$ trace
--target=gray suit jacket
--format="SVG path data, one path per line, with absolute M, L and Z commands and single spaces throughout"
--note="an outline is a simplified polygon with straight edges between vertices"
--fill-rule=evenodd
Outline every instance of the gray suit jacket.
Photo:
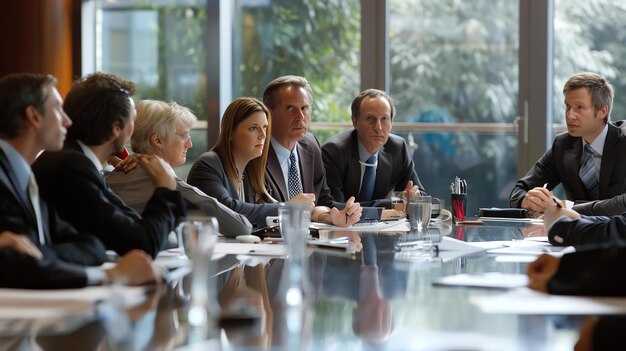
M 300 170 L 300 174 L 304 193 L 313 193 L 316 197 L 316 205 L 323 206 L 343 208 L 346 204 L 335 202 L 326 183 L 326 176 L 321 153 L 321 149 L 318 141 L 313 134 L 307 133 L 304 139 L 298 142 L 298 154 Z M 277 157 L 273 147 L 270 144 L 267 167 L 266 168 L 266 179 L 268 179 L 270 195 L 279 201 L 284 202 L 288 201 L 288 193 L 286 183 Z
M 198 210 L 201 215 L 207 215 L 215 217 L 218 221 L 221 233 L 226 236 L 233 237 L 239 235 L 250 234 L 252 226 L 246 217 L 233 211 L 199 189 L 188 184 L 181 178 L 175 176 L 177 183 L 177 190 L 180 192 L 187 203 L 188 213 L 194 215 L 194 210 Z M 106 177 L 106 181 L 110 188 L 129 206 L 142 213 L 155 188 L 152 179 L 143 168 L 140 167 L 128 173 L 120 172 L 112 172 Z
M 510 196 L 510 207 L 520 207 L 522 201 L 527 192 L 536 187 L 540 187 L 547 183 L 550 190 L 561 182 L 568 200 L 575 201 L 574 210 L 582 214 L 591 215 L 616 215 L 626 211 L 626 158 L 626 137 L 624 121 L 616 121 L 609 124 L 602 157 L 599 184 L 599 200 L 592 201 L 578 175 L 582 152 L 582 139 L 578 137 L 572 137 L 567 133 L 563 133 L 557 136 L 552 146 L 537 162 L 524 177 L 517 182 Z
M 359 163 L 358 138 L 356 130 L 352 129 L 343 132 L 329 139 L 322 147 L 322 152 L 328 186 L 334 199 L 342 202 L 351 196 L 358 197 L 360 189 L 361 177 L 361 167 Z M 421 191 L 425 191 L 414 169 L 414 164 L 404 139 L 390 133 L 388 140 L 379 152 L 375 186 L 371 201 L 361 203 L 362 206 L 383 206 L 391 209 L 391 202 L 387 197 L 391 190 L 403 190 L 410 179 Z
M 201 155 L 194 163 L 189 173 L 187 180 L 189 184 L 197 187 L 206 194 L 215 198 L 220 202 L 235 212 L 243 214 L 257 227 L 266 227 L 266 216 L 278 216 L 278 211 L 279 203 L 275 203 L 255 204 L 255 196 L 248 187 L 245 188 L 247 201 L 240 200 L 236 190 L 231 183 L 226 175 L 220 156 L 215 151 L 209 151 Z M 248 185 L 245 181 L 246 175 L 244 172 L 244 185 Z

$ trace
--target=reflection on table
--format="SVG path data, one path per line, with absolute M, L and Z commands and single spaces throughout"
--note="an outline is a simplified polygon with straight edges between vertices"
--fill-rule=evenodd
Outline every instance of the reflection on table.
M 295 313 L 290 303 L 284 283 L 290 273 L 289 264 L 283 258 L 226 255 L 215 261 L 217 275 L 210 279 L 217 289 L 222 318 L 207 335 L 208 340 L 198 340 L 188 323 L 189 281 L 184 278 L 169 285 L 151 291 L 145 302 L 131 309 L 95 308 L 78 320 L 75 315 L 61 323 L 34 327 L 32 323 L 25 323 L 2 333 L 1 345 L 11 345 L 7 349 L 69 349 L 96 350 L 104 344 L 108 349 L 145 350 L 183 348 L 190 342 L 200 342 L 201 349 L 223 348 L 244 349 L 393 349 L 430 350 L 434 349 L 527 350 L 573 349 L 580 317 L 484 314 L 468 301 L 471 296 L 487 296 L 499 292 L 487 289 L 435 287 L 430 283 L 438 277 L 463 273 L 496 272 L 523 274 L 528 263 L 496 260 L 495 256 L 480 252 L 446 260 L 434 250 L 420 250 L 411 255 L 399 254 L 400 243 L 407 242 L 407 233 L 352 233 L 350 240 L 359 248 L 352 253 L 330 250 L 310 250 L 306 260 L 305 281 L 302 285 L 303 300 Z M 459 226 L 449 228 L 448 236 L 470 242 L 522 239 L 535 229 L 524 223 L 487 222 L 480 226 Z

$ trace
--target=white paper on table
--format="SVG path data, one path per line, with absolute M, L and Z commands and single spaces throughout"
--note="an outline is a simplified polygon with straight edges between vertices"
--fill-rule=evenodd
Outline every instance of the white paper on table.
M 517 288 L 527 286 L 528 282 L 528 276 L 521 274 L 505 274 L 497 272 L 487 272 L 489 273 L 467 274 L 461 274 L 448 276 L 437 279 L 433 281 L 433 285 L 444 286 L 452 286 L 475 287 L 485 288 L 506 289 Z
M 440 251 L 459 251 L 474 252 L 481 251 L 493 248 L 503 247 L 504 246 L 503 242 L 496 241 L 476 242 L 468 242 L 460 240 L 446 236 L 443 236 L 441 241 L 438 245 Z
M 253 244 L 241 243 L 227 243 L 219 242 L 215 244 L 214 253 L 241 255 L 257 255 L 266 256 L 283 257 L 287 256 L 287 247 L 283 244 L 277 244 L 257 243 Z
M 132 307 L 144 301 L 146 297 L 146 287 L 112 286 L 91 286 L 79 289 L 38 290 L 18 289 L 0 289 L 0 319 L 30 319 L 49 318 L 84 313 L 93 310 L 96 302 L 108 300 L 114 296 L 121 297 L 125 307 Z
M 367 223 L 352 225 L 348 227 L 340 227 L 322 223 L 312 223 L 310 227 L 311 229 L 315 229 L 319 231 L 348 231 L 369 232 L 373 231 L 380 232 L 406 232 L 410 231 L 409 223 L 405 218 L 397 220 L 389 221 L 381 221 L 369 224 Z
M 538 224 L 544 224 L 543 219 L 529 218 L 516 218 L 496 217 L 479 217 L 479 219 L 484 221 L 505 222 L 520 222 Z
M 549 238 L 546 236 L 537 236 L 533 237 L 526 237 L 522 240 L 527 241 L 542 242 L 549 243 Z
M 593 297 L 550 295 L 534 291 L 528 288 L 519 288 L 499 295 L 479 296 L 470 296 L 470 302 L 476 305 L 485 313 L 502 314 L 523 314 L 546 315 L 589 315 L 622 314 L 626 314 L 626 298 L 612 297 Z

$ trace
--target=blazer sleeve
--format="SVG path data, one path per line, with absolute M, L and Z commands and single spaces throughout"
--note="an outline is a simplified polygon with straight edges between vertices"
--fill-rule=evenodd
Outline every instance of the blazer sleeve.
M 184 200 L 179 192 L 163 188 L 156 188 L 142 215 L 126 205 L 120 198 L 107 188 L 102 178 L 88 158 L 80 153 L 61 151 L 61 153 L 43 154 L 32 167 L 40 187 L 40 191 L 45 200 L 57 210 L 61 218 L 65 219 L 80 231 L 92 233 L 102 241 L 107 249 L 115 250 L 120 256 L 133 249 L 141 249 L 154 258 L 163 247 L 169 233 L 175 229 L 177 223 L 187 215 Z
M 326 182 L 331 195 L 336 202 L 345 202 L 346 200 L 344 196 L 343 181 L 343 177 L 346 177 L 346 168 L 350 160 L 345 161 L 346 152 L 341 150 L 335 142 L 327 142 L 322 147 L 322 158 L 326 175 Z
M 243 215 L 235 212 L 218 201 L 214 198 L 204 193 L 200 190 L 180 180 L 178 183 L 178 189 L 188 203 L 189 209 L 197 208 L 203 214 L 215 217 L 218 221 L 220 228 L 220 233 L 229 237 L 234 237 L 240 235 L 250 234 L 252 230 L 252 225 L 247 218 Z
M 621 194 L 609 199 L 586 202 L 574 205 L 572 209 L 582 214 L 592 216 L 606 216 L 617 215 L 626 212 L 626 194 Z
M 314 182 L 313 187 L 316 191 L 316 204 L 320 206 L 336 207 L 341 208 L 345 207 L 345 202 L 340 202 L 335 200 L 332 195 L 328 185 L 327 184 L 326 172 L 322 158 L 321 148 L 318 140 L 313 134 L 308 133 L 304 140 L 309 144 L 309 148 L 313 153 Z
M 626 263 L 626 246 L 617 246 L 613 245 L 567 254 L 562 257 L 556 273 L 548 282 L 548 291 L 553 294 L 568 295 L 607 296 L 626 296 L 626 271 L 624 267 Z
M 626 215 L 608 217 L 599 217 L 583 216 L 581 219 L 575 220 L 568 218 L 563 218 L 554 223 L 550 229 L 548 234 L 550 242 L 554 245 L 575 246 L 603 243 L 616 243 L 626 239 Z M 558 235 L 562 240 L 554 240 Z
M 23 254 L 7 248 L 0 249 L 0 286 L 5 288 L 50 289 L 81 288 L 87 286 L 87 277 L 84 267 L 62 261 L 51 251 L 45 247 L 41 249 L 44 258 L 37 260 L 29 255 Z
M 623 337 L 622 333 L 626 324 L 626 316 L 607 316 L 599 318 L 593 333 L 593 350 L 626 350 L 626 338 Z
M 214 152 L 210 152 L 202 155 L 199 159 L 195 161 L 190 171 L 187 179 L 187 183 L 198 188 L 208 195 L 213 197 L 230 209 L 247 217 L 252 224 L 258 227 L 266 227 L 266 216 L 277 216 L 279 203 L 257 204 L 241 201 L 228 184 L 228 180 L 218 155 Z
M 522 201 L 528 191 L 536 187 L 540 187 L 547 183 L 552 188 L 561 182 L 556 167 L 552 148 L 549 148 L 544 154 L 527 173 L 524 177 L 517 181 L 509 197 L 509 206 L 513 208 L 520 208 Z

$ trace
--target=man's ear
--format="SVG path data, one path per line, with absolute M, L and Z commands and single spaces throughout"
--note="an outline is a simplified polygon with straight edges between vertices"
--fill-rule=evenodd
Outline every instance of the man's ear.
M 122 129 L 119 122 L 115 122 L 112 127 L 112 138 L 117 138 L 121 135 L 122 131 Z
M 352 123 L 354 128 L 356 128 L 357 118 L 355 116 L 351 116 Z
M 28 105 L 25 110 L 25 120 L 27 124 L 37 128 L 41 125 L 42 121 L 42 116 L 40 112 L 32 105 Z
M 159 149 L 163 147 L 163 143 L 160 137 L 157 133 L 153 133 L 150 137 L 149 139 L 151 144 L 154 148 L 159 148 Z

